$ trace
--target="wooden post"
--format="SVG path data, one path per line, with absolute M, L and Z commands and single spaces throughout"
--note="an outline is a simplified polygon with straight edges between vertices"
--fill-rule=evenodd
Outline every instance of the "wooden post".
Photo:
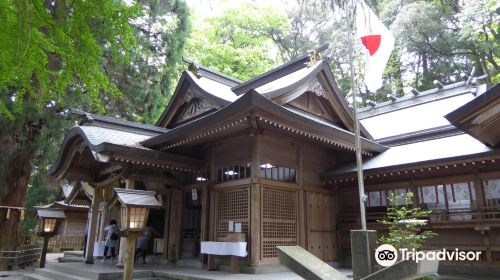
M 94 186 L 94 195 L 92 200 L 90 224 L 88 228 L 88 235 L 87 239 L 86 250 L 85 263 L 90 264 L 94 264 L 94 246 L 96 237 L 97 225 L 99 210 L 99 206 L 102 199 L 102 190 L 100 186 Z
M 261 235 L 261 186 L 258 184 L 252 184 L 250 192 L 250 222 L 248 242 L 249 242 L 248 246 L 250 249 L 250 265 L 254 266 L 258 265 L 260 261 Z M 260 170 L 260 137 L 257 133 L 257 135 L 253 136 L 252 149 L 252 171 L 251 178 L 258 178 Z
M 169 260 L 174 262 L 178 260 L 180 255 L 182 215 L 183 199 L 183 192 L 180 190 L 174 190 L 172 193 L 170 215 L 168 249 L 168 256 Z
M 170 218 L 171 198 L 171 191 L 167 191 L 165 201 L 166 201 L 165 210 L 164 223 L 165 225 L 164 230 L 164 234 L 163 239 L 164 237 L 163 248 L 163 257 L 168 260 L 168 247 L 169 241 L 168 243 L 169 237 L 169 232 Z
M 298 146 L 296 151 L 297 167 L 297 183 L 301 188 L 298 195 L 298 200 L 299 198 L 298 205 L 298 237 L 299 245 L 307 250 L 306 223 L 306 213 L 305 192 L 303 189 L 304 185 L 303 184 L 303 150 L 302 146 Z
M 134 260 L 135 260 L 134 256 L 136 239 L 138 233 L 134 232 L 129 232 L 128 236 L 126 239 L 126 249 L 124 265 L 123 280 L 132 280 L 133 274 Z
M 261 201 L 260 197 L 261 191 L 261 186 L 258 184 L 253 184 L 251 188 L 250 197 L 251 195 L 250 204 L 250 230 L 249 234 L 250 236 L 249 240 L 250 256 L 250 265 L 254 266 L 258 265 L 260 261 L 261 235 Z
M 39 267 L 44 269 L 46 261 L 46 257 L 48 245 L 49 237 L 48 235 L 44 235 L 43 238 L 43 244 L 41 253 Z
M 120 237 L 119 247 L 118 258 L 116 265 L 116 267 L 120 268 L 124 267 L 124 254 L 127 249 L 127 238 L 125 237 Z M 126 189 L 134 189 L 135 183 L 135 181 L 134 180 L 126 179 L 125 181 L 126 185 Z
M 202 188 L 202 194 L 201 217 L 200 242 L 203 241 L 207 241 L 208 221 L 209 213 L 210 209 L 209 204 L 209 188 L 207 184 L 204 184 Z M 200 260 L 203 264 L 203 256 L 204 255 L 200 254 Z M 200 244 L 200 249 L 201 247 L 201 242 Z
M 486 199 L 485 198 L 483 182 L 479 176 L 478 171 L 477 169 L 474 170 L 473 185 L 475 190 L 476 196 L 477 205 L 480 209 L 481 208 L 485 207 L 485 203 Z

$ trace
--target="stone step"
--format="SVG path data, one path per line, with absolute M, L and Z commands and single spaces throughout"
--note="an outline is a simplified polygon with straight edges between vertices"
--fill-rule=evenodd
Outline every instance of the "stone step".
M 40 268 L 42 269 L 37 269 L 35 270 L 35 274 L 39 275 L 55 280 L 88 280 L 91 278 L 76 276 L 74 274 L 66 273 L 52 269 L 48 268 Z
M 22 280 L 52 280 L 52 278 L 48 278 L 37 274 L 31 273 L 29 274 L 25 274 L 22 276 Z
M 64 253 L 64 257 L 71 257 L 69 256 L 82 257 L 83 259 L 84 254 L 83 256 L 83 251 L 65 251 Z
M 71 256 L 63 256 L 65 257 L 60 257 L 58 258 L 58 262 L 62 263 L 63 262 L 82 262 L 84 261 L 83 257 Z
M 98 279 L 99 275 L 98 273 L 91 270 L 88 270 L 76 269 L 70 266 L 61 265 L 55 264 L 47 264 L 46 267 L 48 269 L 63 273 L 72 275 L 78 277 L 80 277 L 88 279 Z

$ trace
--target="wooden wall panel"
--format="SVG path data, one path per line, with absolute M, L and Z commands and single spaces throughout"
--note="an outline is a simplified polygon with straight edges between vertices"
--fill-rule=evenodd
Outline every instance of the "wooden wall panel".
M 319 186 L 324 187 L 324 182 L 320 178 L 320 173 L 321 173 L 335 166 L 335 155 L 329 155 L 326 150 L 318 148 L 314 148 L 309 146 L 304 146 L 303 151 L 303 168 L 302 172 L 303 178 L 303 184 L 306 186 Z
M 221 141 L 218 145 L 214 147 L 214 163 L 217 167 L 228 164 L 235 164 L 242 163 L 251 162 L 252 154 L 252 137 L 245 135 L 238 135 Z
M 292 168 L 297 168 L 297 160 L 296 145 L 292 141 L 287 139 L 283 137 L 279 138 L 273 135 L 268 135 L 264 134 L 261 138 L 260 151 L 260 162 L 270 162 L 274 164 Z
M 307 235 L 307 250 L 326 262 L 337 261 L 337 240 L 335 216 L 335 201 L 333 195 L 313 192 L 306 192 L 306 199 L 307 225 L 306 229 Z

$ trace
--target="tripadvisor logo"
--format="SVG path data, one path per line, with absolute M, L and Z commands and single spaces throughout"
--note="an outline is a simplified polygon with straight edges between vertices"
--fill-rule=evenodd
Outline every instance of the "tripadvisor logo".
M 395 264 L 398 260 L 398 255 L 400 255 L 400 260 L 411 260 L 417 263 L 420 261 L 479 261 L 482 251 L 461 251 L 457 248 L 454 250 L 448 250 L 444 249 L 436 251 L 417 251 L 414 249 L 410 250 L 406 248 L 399 249 L 399 252 L 394 246 L 387 244 L 383 244 L 378 247 L 375 252 L 375 258 L 378 264 L 385 267 Z

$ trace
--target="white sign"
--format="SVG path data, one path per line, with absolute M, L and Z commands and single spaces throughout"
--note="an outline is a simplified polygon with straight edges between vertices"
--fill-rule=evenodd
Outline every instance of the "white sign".
M 197 194 L 197 190 L 196 189 L 192 189 L 192 200 L 195 201 L 198 199 Z
M 234 221 L 229 221 L 228 226 L 228 230 L 229 232 L 233 232 L 234 230 Z
M 247 255 L 246 246 L 247 248 L 247 242 L 216 242 L 206 241 L 208 242 L 203 241 L 201 244 L 201 254 L 220 255 L 229 255 L 233 256 L 246 257 Z
M 234 231 L 240 233 L 242 230 L 242 223 L 235 223 L 235 227 Z

